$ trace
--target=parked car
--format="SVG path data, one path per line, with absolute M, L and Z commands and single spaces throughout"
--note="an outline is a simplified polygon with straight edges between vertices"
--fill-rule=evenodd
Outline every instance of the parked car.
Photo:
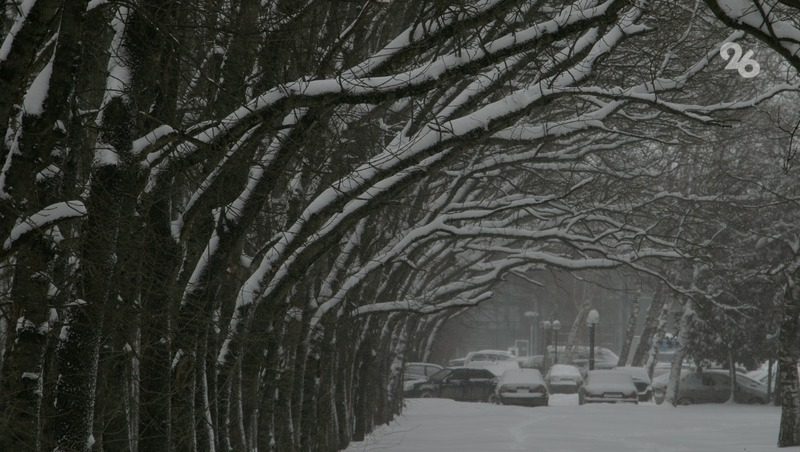
M 549 395 L 546 384 L 539 370 L 533 369 L 512 369 L 505 372 L 498 380 L 495 391 L 495 399 L 498 403 L 506 405 L 547 406 L 549 398 Z
M 588 369 L 590 349 L 588 346 L 577 345 L 572 347 L 571 349 L 567 346 L 558 346 L 558 360 L 556 360 L 555 347 L 551 345 L 548 348 L 548 358 L 550 363 L 570 364 L 580 368 Z M 605 347 L 595 347 L 595 369 L 613 369 L 619 363 L 619 357 L 612 351 Z
M 524 369 L 526 368 L 537 369 L 543 372 L 544 366 L 544 355 L 532 355 L 534 356 L 522 357 L 518 357 L 517 360 L 519 367 Z
M 654 400 L 657 404 L 661 404 L 665 399 L 666 392 L 669 381 L 669 369 L 667 371 L 658 375 L 654 374 L 651 384 L 653 391 Z M 681 380 L 687 375 L 696 371 L 694 369 L 681 368 Z
M 669 374 L 672 366 L 671 362 L 664 362 L 660 361 L 655 364 L 653 374 L 653 382 L 656 378 L 665 374 Z M 682 364 L 682 371 L 692 371 L 696 369 L 696 367 L 693 363 L 686 359 Z
M 482 350 L 468 353 L 465 359 L 464 365 L 467 366 L 480 363 L 491 363 L 511 361 L 515 361 L 515 357 L 510 352 L 498 350 Z
M 496 383 L 496 376 L 486 369 L 472 368 L 446 368 L 429 377 L 428 381 L 422 384 L 418 389 L 421 397 L 430 397 L 447 398 L 460 401 L 489 401 L 493 396 Z
M 443 369 L 443 367 L 439 365 L 430 363 L 407 363 L 404 368 L 403 381 L 404 397 L 409 398 L 420 396 L 419 387 L 427 381 L 429 377 Z
M 684 405 L 699 403 L 722 403 L 729 400 L 731 391 L 731 384 L 729 371 L 725 369 L 705 369 L 701 371 L 682 371 L 676 403 Z M 766 386 L 738 372 L 736 377 L 737 387 L 735 401 L 742 403 L 768 403 Z M 654 379 L 652 384 L 654 396 L 656 403 L 662 403 L 666 396 L 666 390 L 669 379 L 669 374 L 665 374 Z
M 626 367 L 618 367 L 614 369 L 623 372 L 628 373 L 632 378 L 638 392 L 638 397 L 640 402 L 650 401 L 652 398 L 652 391 L 651 380 L 649 377 L 646 368 L 641 367 L 624 366 Z
M 631 376 L 627 373 L 611 370 L 593 370 L 588 372 L 584 384 L 579 391 L 579 404 L 604 402 L 607 403 L 616 403 L 625 402 L 638 404 L 638 392 Z
M 757 381 L 766 387 L 768 383 L 769 372 L 767 363 L 763 363 L 760 368 L 744 374 L 752 379 Z M 772 365 L 772 381 L 771 386 L 773 393 L 777 385 L 777 379 L 779 368 L 777 360 Z M 800 384 L 800 361 L 797 365 L 799 382 Z
M 574 394 L 578 392 L 583 382 L 583 378 L 580 369 L 574 366 L 565 364 L 554 364 L 549 370 L 545 379 L 547 383 L 550 392 L 555 393 Z
M 451 359 L 448 363 L 448 367 L 462 367 L 464 366 L 465 358 L 457 358 L 455 359 Z
M 423 363 L 413 362 L 411 363 L 406 363 L 404 370 L 404 377 L 406 380 L 417 379 L 426 379 L 436 373 L 443 369 L 443 367 L 439 365 L 431 363 Z
M 465 359 L 464 367 L 487 369 L 492 372 L 495 376 L 500 376 L 506 371 L 512 369 L 519 369 L 520 367 L 514 356 L 510 352 L 498 350 L 482 350 L 468 353 Z
M 515 359 L 519 367 L 523 369 L 528 368 L 535 368 L 535 366 L 533 366 L 533 358 L 528 356 L 516 356 Z

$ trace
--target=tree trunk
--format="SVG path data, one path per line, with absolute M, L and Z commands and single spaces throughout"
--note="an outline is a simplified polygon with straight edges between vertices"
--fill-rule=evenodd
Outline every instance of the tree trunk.
M 669 382 L 667 388 L 665 399 L 669 401 L 675 406 L 677 405 L 679 400 L 682 365 L 686 352 L 686 345 L 688 342 L 688 337 L 691 320 L 694 314 L 692 299 L 686 299 L 684 303 L 683 312 L 680 321 L 678 337 L 679 346 L 672 361 L 671 365 Z
M 665 291 L 662 285 L 659 284 L 655 292 L 651 303 L 648 309 L 646 320 L 641 334 L 639 343 L 634 353 L 632 361 L 632 366 L 641 366 L 645 365 L 649 353 L 653 350 L 653 346 L 657 338 L 656 331 L 664 332 L 659 329 L 661 321 L 666 298 Z
M 768 402 L 772 400 L 774 390 L 772 382 L 773 378 L 773 361 L 772 357 L 768 360 L 767 379 L 767 398 Z
M 651 341 L 646 366 L 649 376 L 652 380 L 655 367 L 657 363 L 658 355 L 658 341 L 664 337 L 665 333 L 668 316 L 675 299 L 671 299 L 670 303 L 664 303 L 661 310 L 658 321 L 658 326 L 655 334 Z
M 623 366 L 628 365 L 629 361 L 630 350 L 633 340 L 639 315 L 639 301 L 638 297 L 632 301 L 632 307 L 629 315 L 622 347 L 619 358 L 618 365 Z
M 50 326 L 48 300 L 47 296 L 49 280 L 41 275 L 46 274 L 48 260 L 53 256 L 44 238 L 38 238 L 18 253 L 16 262 L 15 275 L 11 290 L 12 305 L 17 312 L 15 326 L 8 342 L 7 361 L 3 368 L 2 383 L 0 390 L 2 409 L 2 418 L 0 422 L 0 450 L 18 450 L 22 451 L 39 449 L 40 416 L 45 357 Z
M 737 384 L 734 354 L 732 349 L 729 345 L 728 352 L 728 356 L 729 376 L 731 384 L 730 389 L 729 403 L 734 403 L 736 398 Z
M 573 350 L 578 336 L 579 331 L 581 331 L 582 327 L 585 323 L 585 320 L 592 306 L 592 300 L 587 298 L 582 304 L 570 329 L 565 347 L 565 356 L 562 362 L 567 363 L 573 362 L 572 361 Z M 545 356 L 549 356 L 546 350 L 545 351 Z
M 107 165 L 96 168 L 92 175 L 93 179 L 92 191 L 87 204 L 88 216 L 83 234 L 84 240 L 81 256 L 81 274 L 77 296 L 68 306 L 67 319 L 61 332 L 57 353 L 59 377 L 55 392 L 56 408 L 55 431 L 57 444 L 56 452 L 81 452 L 90 448 L 93 441 L 92 432 L 97 371 L 101 333 L 105 308 L 112 291 L 111 283 L 115 268 L 114 256 L 118 239 L 120 206 L 127 203 L 119 196 L 128 187 L 123 172 L 115 165 Z M 114 112 L 107 112 L 108 117 Z
M 148 244 L 142 258 L 145 263 L 142 279 L 143 283 L 141 319 L 140 422 L 140 451 L 169 451 L 171 446 L 172 379 L 171 370 L 170 299 L 170 283 L 174 278 L 173 270 L 176 262 L 175 247 L 168 230 L 168 207 L 163 202 L 149 208 L 147 222 L 144 228 L 144 242 Z M 176 413 L 193 428 L 191 403 L 186 412 Z M 188 370 L 185 377 L 189 388 L 194 388 L 194 370 Z M 174 439 L 190 445 L 193 430 L 189 430 L 184 437 Z M 196 350 L 192 349 L 184 352 L 194 354 Z
M 783 403 L 782 398 L 782 390 L 780 366 L 780 358 L 776 362 L 776 384 L 774 390 L 774 406 L 782 406 Z
M 800 287 L 794 279 L 796 275 L 790 275 L 787 279 L 779 340 L 779 387 L 781 398 L 781 418 L 778 442 L 778 447 L 800 446 L 800 389 L 798 385 L 798 376 L 797 365 L 798 357 L 797 342 L 800 329 L 800 322 L 798 318 L 800 314 Z

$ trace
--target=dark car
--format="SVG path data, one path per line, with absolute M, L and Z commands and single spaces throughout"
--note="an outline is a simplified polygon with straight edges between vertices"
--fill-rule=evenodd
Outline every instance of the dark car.
M 720 369 L 706 369 L 701 371 L 686 371 L 682 372 L 678 390 L 677 403 L 684 405 L 699 403 L 723 403 L 729 400 L 731 391 L 730 375 L 728 370 Z M 767 403 L 766 387 L 760 383 L 742 374 L 737 374 L 737 388 L 735 401 L 742 403 Z M 664 402 L 669 373 L 655 379 L 653 383 L 654 396 L 657 403 Z
M 429 377 L 442 370 L 442 366 L 436 364 L 426 363 L 407 363 L 404 368 L 403 378 L 404 392 L 404 397 L 408 398 L 420 396 L 419 387 L 427 381 Z
M 413 379 L 425 379 L 442 370 L 442 366 L 436 364 L 428 363 L 411 362 L 406 364 L 404 368 L 404 378 L 408 380 Z
M 594 370 L 588 372 L 584 385 L 579 389 L 579 403 L 614 403 L 625 402 L 638 404 L 638 392 L 631 376 L 627 373 L 611 370 Z
M 555 346 L 548 346 L 548 363 L 553 364 L 559 363 L 573 365 L 579 368 L 588 370 L 590 347 L 578 345 L 571 347 L 559 345 L 557 356 Z M 618 365 L 619 358 L 614 352 L 607 348 L 598 346 L 594 348 L 595 369 L 612 369 Z
M 492 398 L 496 382 L 496 377 L 492 372 L 486 369 L 472 368 L 448 368 L 440 371 L 430 377 L 427 382 L 422 384 L 418 389 L 422 397 L 429 397 L 446 398 L 461 401 L 488 401 Z

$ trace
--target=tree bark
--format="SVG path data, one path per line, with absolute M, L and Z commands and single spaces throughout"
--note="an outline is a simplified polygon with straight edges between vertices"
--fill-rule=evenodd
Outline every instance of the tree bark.
M 639 315 L 639 300 L 638 297 L 632 301 L 632 306 L 627 323 L 622 349 L 621 348 L 618 365 L 620 366 L 624 366 L 628 365 L 629 361 L 630 350 L 633 340 Z
M 115 268 L 114 256 L 118 237 L 120 207 L 127 203 L 119 196 L 128 188 L 124 172 L 114 164 L 97 167 L 93 174 L 93 188 L 87 203 L 88 216 L 83 234 L 84 239 L 81 260 L 81 275 L 78 296 L 69 304 L 66 323 L 61 332 L 57 354 L 59 377 L 56 389 L 56 408 L 55 431 L 58 452 L 81 452 L 91 447 L 98 359 L 105 306 L 112 292 L 111 283 Z
M 14 280 L 11 291 L 11 296 L 16 313 L 16 328 L 10 331 L 10 337 L 7 343 L 9 348 L 6 352 L 7 359 L 4 367 L 0 389 L 2 413 L 0 420 L 0 450 L 18 450 L 22 451 L 39 449 L 40 416 L 44 373 L 45 355 L 50 327 L 48 293 L 49 280 L 45 277 L 52 252 L 45 238 L 38 238 L 20 251 L 17 256 Z
M 731 384 L 730 389 L 730 393 L 728 402 L 731 403 L 735 402 L 736 395 L 737 391 L 737 379 L 733 349 L 729 345 L 728 352 L 728 356 L 729 376 Z
M 648 309 L 646 320 L 641 334 L 639 343 L 634 353 L 632 361 L 632 366 L 641 366 L 645 365 L 647 355 L 652 348 L 655 338 L 655 334 L 658 329 L 659 323 L 666 298 L 663 285 L 659 284 L 655 292 L 651 303 Z
M 693 303 L 692 299 L 686 299 L 684 302 L 683 312 L 680 321 L 678 337 L 679 346 L 674 356 L 671 364 L 669 381 L 666 392 L 665 399 L 671 402 L 675 406 L 678 404 L 680 391 L 680 383 L 682 371 L 682 366 L 687 350 L 688 337 L 691 320 L 694 314 Z
M 567 342 L 565 345 L 565 356 L 563 362 L 567 363 L 571 363 L 574 349 L 574 346 L 578 336 L 578 332 L 582 330 L 584 324 L 589 311 L 591 310 L 592 304 L 592 300 L 587 297 L 582 304 L 574 320 L 569 332 Z M 545 355 L 548 355 L 547 351 L 545 350 Z
M 778 442 L 778 447 L 800 446 L 800 388 L 798 384 L 798 373 L 797 368 L 798 354 L 797 343 L 800 330 L 800 287 L 795 279 L 796 274 L 787 277 L 779 340 L 779 387 L 781 398 L 781 418 Z

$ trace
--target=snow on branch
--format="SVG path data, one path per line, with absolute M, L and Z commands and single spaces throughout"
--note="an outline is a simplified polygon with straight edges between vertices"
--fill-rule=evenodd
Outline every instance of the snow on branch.
M 14 23 L 0 46 L 0 65 L 3 65 L 7 60 L 10 53 L 16 37 L 20 32 L 22 28 L 26 25 L 29 16 L 36 4 L 38 0 L 23 0 L 17 7 L 19 12 L 14 19 Z
M 674 250 L 645 249 L 634 252 L 612 254 L 608 253 L 602 257 L 571 257 L 546 251 L 524 250 L 520 251 L 519 249 L 499 246 L 479 246 L 475 245 L 470 248 L 486 252 L 504 253 L 511 259 L 515 259 L 544 264 L 554 267 L 570 270 L 606 269 L 615 268 L 649 258 L 672 259 L 677 259 L 685 257 L 679 252 Z M 605 251 L 597 247 L 596 251 Z
M 218 220 L 224 229 L 223 233 L 243 222 L 246 212 L 253 209 L 254 198 L 264 180 L 265 175 L 280 149 L 284 144 L 291 129 L 306 113 L 306 109 L 297 109 L 285 117 L 283 124 L 287 127 L 270 140 L 269 144 L 262 152 L 258 160 L 250 167 L 246 185 L 235 200 L 230 203 L 221 210 L 221 216 Z M 194 292 L 201 291 L 204 287 L 205 281 L 209 276 L 212 261 L 218 258 L 218 254 L 223 251 L 219 249 L 220 232 L 215 228 L 186 285 L 182 299 L 181 306 L 185 304 L 188 297 Z M 187 207 L 187 211 L 191 211 L 192 207 L 198 203 L 198 199 L 208 193 L 209 186 L 216 181 L 222 165 L 218 165 L 201 186 L 192 196 Z M 176 240 L 180 239 L 185 216 L 181 215 L 173 224 L 173 235 Z M 240 140 L 230 153 L 236 153 L 248 140 L 249 134 Z M 252 129 L 250 133 L 256 132 Z
M 464 116 L 439 124 L 429 124 L 408 140 L 399 139 L 387 146 L 384 151 L 332 185 L 309 204 L 292 226 L 288 228 L 262 259 L 258 267 L 241 287 L 237 296 L 236 308 L 229 324 L 228 335 L 218 356 L 218 364 L 223 365 L 229 362 L 230 343 L 238 339 L 251 306 L 268 297 L 283 284 L 294 266 L 309 247 L 336 232 L 344 222 L 362 212 L 384 193 L 389 193 L 419 171 L 425 171 L 449 155 L 457 141 L 495 132 L 502 122 L 522 116 L 533 105 L 557 93 L 559 88 L 576 84 L 590 77 L 596 62 L 629 36 L 643 32 L 647 29 L 635 23 L 642 11 L 635 7 L 625 14 L 616 25 L 603 35 L 598 32 L 583 34 L 574 47 L 586 50 L 581 60 L 542 83 L 520 89 L 505 97 Z
M 167 139 L 173 137 L 179 133 L 169 125 L 160 125 L 141 137 L 136 139 L 133 141 L 131 151 L 132 155 L 137 156 L 149 150 L 150 148 L 158 145 Z
M 95 120 L 98 127 L 103 127 L 105 111 L 115 100 L 128 101 L 127 91 L 130 85 L 132 76 L 129 64 L 131 60 L 126 45 L 126 28 L 129 12 L 128 6 L 120 6 L 114 16 L 112 23 L 114 34 L 110 47 L 110 56 L 107 67 L 108 73 L 102 103 Z M 120 160 L 119 149 L 116 149 L 102 133 L 98 138 L 96 143 L 92 165 L 97 168 L 118 165 Z
M 344 72 L 344 76 L 348 78 L 358 78 L 367 76 L 384 66 L 396 56 L 414 46 L 418 46 L 421 41 L 434 39 L 443 34 L 451 27 L 467 27 L 469 22 L 484 16 L 492 17 L 497 9 L 507 3 L 514 3 L 507 0 L 479 0 L 467 10 L 453 8 L 446 11 L 440 17 L 419 23 L 405 29 L 394 39 L 373 55 L 354 67 Z
M 423 91 L 432 88 L 445 77 L 454 75 L 463 76 L 466 70 L 499 61 L 513 54 L 525 51 L 545 38 L 554 38 L 582 28 L 589 28 L 602 18 L 613 16 L 626 2 L 619 0 L 608 0 L 599 6 L 581 8 L 582 1 L 566 8 L 555 18 L 534 25 L 526 29 L 504 35 L 490 42 L 462 49 L 439 57 L 422 65 L 406 71 L 389 75 L 352 78 L 343 75 L 336 78 L 309 80 L 304 78 L 272 88 L 229 114 L 213 127 L 203 130 L 191 140 L 178 146 L 169 158 L 152 168 L 147 190 L 153 190 L 158 178 L 174 161 L 186 158 L 195 152 L 200 146 L 213 143 L 238 128 L 247 128 L 271 110 L 277 108 L 290 99 L 296 104 L 308 103 L 314 100 L 333 100 L 340 103 L 361 103 L 371 99 L 393 97 L 400 97 L 407 93 Z M 611 38 L 607 44 L 601 45 L 596 31 L 582 40 L 577 47 L 581 47 L 598 42 L 594 54 L 576 67 L 577 73 L 562 74 L 562 84 L 574 74 L 578 79 L 584 79 L 596 59 L 610 50 L 624 35 L 641 32 L 645 29 L 632 22 L 640 13 L 626 15 L 621 26 L 612 30 L 606 38 Z M 525 103 L 523 99 L 513 101 Z
M 12 251 L 14 247 L 30 234 L 44 229 L 65 220 L 80 218 L 86 216 L 87 212 L 85 205 L 82 201 L 74 200 L 72 201 L 60 202 L 49 205 L 38 212 L 18 222 L 12 229 L 9 236 L 3 243 L 2 253 L 6 254 Z
M 130 57 L 126 48 L 126 29 L 129 13 L 128 7 L 124 6 L 120 6 L 115 15 L 112 21 L 112 28 L 115 33 L 110 48 L 110 56 L 107 68 L 108 75 L 106 79 L 106 83 L 103 100 L 96 121 L 99 126 L 102 125 L 104 110 L 113 99 L 120 97 L 126 97 L 126 91 L 130 84 L 132 75 L 129 65 Z
M 764 42 L 790 62 L 796 69 L 800 71 L 800 31 L 792 21 L 781 19 L 780 8 L 776 8 L 776 2 L 763 0 L 704 0 L 709 7 L 722 22 L 733 28 L 746 31 Z M 791 2 L 795 15 L 799 8 L 797 2 Z M 790 2 L 780 2 L 786 4 Z
M 402 301 L 382 302 L 358 307 L 350 314 L 354 316 L 360 316 L 370 314 L 379 314 L 391 312 L 406 312 L 424 315 L 428 315 L 440 312 L 444 310 L 469 307 L 474 307 L 491 298 L 494 294 L 490 291 L 486 291 L 477 296 L 465 299 L 461 298 L 456 298 L 442 303 L 430 304 L 429 302 L 416 300 Z
M 41 115 L 44 110 L 44 104 L 49 92 L 50 82 L 53 69 L 53 59 L 55 56 L 55 51 L 50 60 L 35 78 L 25 94 L 23 102 L 23 108 L 26 115 L 32 115 L 36 116 Z
M 800 90 L 800 83 L 780 83 L 749 99 L 724 102 L 709 105 L 693 104 L 667 101 L 656 92 L 643 92 L 640 88 L 622 89 L 612 89 L 588 86 L 580 87 L 567 87 L 560 89 L 560 93 L 568 94 L 588 94 L 615 99 L 624 99 L 641 103 L 647 103 L 676 114 L 682 115 L 701 122 L 710 122 L 714 120 L 710 115 L 717 112 L 750 108 L 783 92 Z

